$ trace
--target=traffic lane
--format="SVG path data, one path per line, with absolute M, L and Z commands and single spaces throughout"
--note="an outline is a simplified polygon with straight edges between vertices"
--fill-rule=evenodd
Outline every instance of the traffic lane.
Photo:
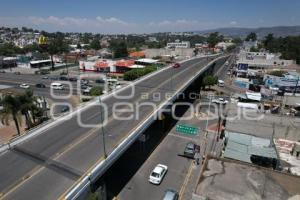
M 23 184 L 18 187 L 14 188 L 13 192 L 8 193 L 5 197 L 5 199 L 22 200 L 27 199 L 36 200 L 34 199 L 43 200 L 51 200 L 58 199 L 60 194 L 67 190 L 67 188 L 71 187 L 75 180 L 75 179 L 66 172 L 62 170 L 56 169 L 45 169 L 42 174 L 37 171 L 36 179 L 29 179 L 25 180 L 27 184 Z M 57 182 L 62 183 L 57 188 Z M 42 185 L 44 187 L 39 187 Z
M 10 151 L 10 153 L 5 153 L 1 155 L 0 170 L 0 175 L 1 179 L 0 184 L 0 193 L 4 193 L 10 189 L 13 185 L 17 184 L 19 180 L 23 179 L 24 175 L 34 168 L 37 164 L 34 160 L 32 160 L 27 157 L 16 152 Z M 11 170 L 13 169 L 18 169 L 16 170 Z
M 184 182 L 186 176 L 192 163 L 192 160 L 176 155 L 179 153 L 183 152 L 187 142 L 191 140 L 188 138 L 180 137 L 176 137 L 172 135 L 168 135 L 162 142 L 155 150 L 147 160 L 136 173 L 123 189 L 118 196 L 120 200 L 139 200 L 143 199 L 148 200 L 155 200 L 162 199 L 164 195 L 165 190 L 170 189 L 177 190 L 175 191 L 179 192 Z M 163 164 L 168 166 L 168 171 L 160 185 L 154 185 L 149 183 L 148 179 L 150 174 L 157 164 Z
M 70 89 L 69 85 L 65 83 L 62 82 L 62 83 L 65 87 L 65 89 L 63 90 L 53 90 L 53 92 L 57 94 L 66 95 L 71 93 L 73 95 L 77 95 L 81 90 L 82 89 L 77 90 L 77 85 L 72 85 L 72 89 Z M 26 89 L 20 87 L 20 85 L 24 83 L 24 82 L 18 82 L 12 81 L 0 80 L 0 84 L 5 85 L 7 85 L 13 87 L 12 89 L 13 89 L 19 92 L 24 92 Z M 51 89 L 50 88 L 50 84 L 45 84 L 46 87 L 44 88 L 39 88 L 35 86 L 35 84 L 30 85 L 29 83 L 30 87 L 28 88 L 31 89 L 36 92 L 38 93 L 36 94 L 46 95 L 50 96 Z M 29 84 L 27 83 L 25 81 L 25 84 Z

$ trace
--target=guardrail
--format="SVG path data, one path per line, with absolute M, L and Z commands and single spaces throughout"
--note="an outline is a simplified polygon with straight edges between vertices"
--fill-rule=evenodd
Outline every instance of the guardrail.
M 223 56 L 213 60 L 204 67 L 192 78 L 188 81 L 173 94 L 174 95 L 164 102 L 154 111 L 139 125 L 130 133 L 128 137 L 121 142 L 108 156 L 106 159 L 102 160 L 97 164 L 95 166 L 90 172 L 87 172 L 85 176 L 73 187 L 64 195 L 63 195 L 62 199 L 69 200 L 74 200 L 78 198 L 84 198 L 80 195 L 86 194 L 86 192 L 89 188 L 91 184 L 98 178 L 103 175 L 108 168 L 132 145 L 140 135 L 142 133 L 151 125 L 154 120 L 154 116 L 158 114 L 161 109 L 163 109 L 176 99 L 178 93 L 182 92 L 204 72 L 210 66 L 216 61 L 220 59 L 226 58 L 228 56 Z M 216 56 L 215 54 L 211 56 Z

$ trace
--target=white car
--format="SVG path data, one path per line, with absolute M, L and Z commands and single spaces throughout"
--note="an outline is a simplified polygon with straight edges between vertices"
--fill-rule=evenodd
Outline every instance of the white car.
M 27 89 L 31 87 L 27 84 L 22 84 L 21 83 L 20 88 Z
M 149 182 L 157 185 L 161 183 L 162 180 L 167 172 L 168 168 L 166 165 L 158 164 L 151 173 L 149 177 Z
M 220 104 L 224 104 L 223 105 L 228 103 L 228 101 L 223 98 L 217 98 L 219 99 L 214 99 L 213 98 L 212 103 Z

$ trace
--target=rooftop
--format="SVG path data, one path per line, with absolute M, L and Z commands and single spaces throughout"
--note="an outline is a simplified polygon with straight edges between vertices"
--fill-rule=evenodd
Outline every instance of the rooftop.
M 228 111 L 228 115 L 227 119 L 226 128 L 227 131 L 243 133 L 269 139 L 275 138 L 279 138 L 291 140 L 296 141 L 300 140 L 299 127 L 300 129 L 300 117 L 294 117 L 290 116 L 275 114 L 266 114 L 248 110 L 244 113 L 239 110 L 236 104 L 232 103 L 227 106 Z
M 251 158 L 252 155 L 260 156 L 268 158 L 273 158 L 277 159 L 278 158 L 276 152 L 276 150 L 274 146 L 272 146 L 270 139 L 261 138 L 249 135 L 238 133 L 226 131 L 226 135 L 227 143 L 224 155 L 225 158 L 229 158 L 245 162 L 252 163 Z
M 214 200 L 256 200 L 279 200 L 295 198 L 295 199 L 299 199 L 300 192 L 299 188 L 300 182 L 300 177 L 294 176 L 255 166 L 224 159 L 220 160 L 214 159 L 209 159 L 205 169 L 196 188 L 193 200 L 213 199 Z

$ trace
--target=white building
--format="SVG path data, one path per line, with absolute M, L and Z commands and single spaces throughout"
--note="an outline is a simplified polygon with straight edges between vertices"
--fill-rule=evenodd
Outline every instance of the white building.
M 190 48 L 190 43 L 189 41 L 185 41 L 179 42 L 179 41 L 177 42 L 167 43 L 167 48 Z

